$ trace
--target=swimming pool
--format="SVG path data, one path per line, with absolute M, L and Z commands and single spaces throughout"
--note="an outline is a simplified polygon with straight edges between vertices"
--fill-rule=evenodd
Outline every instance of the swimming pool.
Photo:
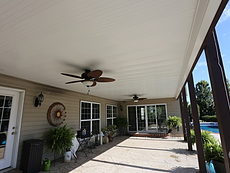
M 199 127 L 203 130 L 209 131 L 215 133 L 219 133 L 219 131 L 218 126 L 205 126 L 203 125 Z
M 218 124 L 217 122 L 200 122 L 200 128 L 203 130 L 209 131 L 213 133 L 219 133 Z M 193 125 L 193 123 L 190 124 Z

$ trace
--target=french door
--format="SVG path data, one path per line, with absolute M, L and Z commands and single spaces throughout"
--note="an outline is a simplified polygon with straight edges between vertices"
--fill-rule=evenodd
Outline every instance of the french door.
M 16 125 L 17 113 L 19 102 L 19 97 L 20 93 L 15 91 L 11 91 L 0 89 L 0 170 L 11 166 L 12 160 L 13 151 L 13 147 L 15 135 Z
M 152 105 L 128 106 L 128 111 L 129 131 L 136 131 L 140 132 L 142 131 L 147 132 L 145 131 L 152 132 L 163 132 L 167 131 L 166 122 L 167 115 L 166 104 L 156 104 Z

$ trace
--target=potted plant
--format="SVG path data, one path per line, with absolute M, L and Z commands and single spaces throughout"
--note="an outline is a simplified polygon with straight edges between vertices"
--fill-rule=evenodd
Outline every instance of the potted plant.
M 115 120 L 114 123 L 117 127 L 119 131 L 119 133 L 123 133 L 124 134 L 125 133 L 125 129 L 128 125 L 128 122 L 126 117 L 122 116 L 118 116 Z
M 101 132 L 102 132 L 104 136 L 103 137 L 103 144 L 108 143 L 109 140 L 108 139 L 109 132 L 107 127 L 103 127 L 102 129 L 101 127 Z
M 213 138 L 213 139 L 209 141 L 204 143 L 204 148 L 205 160 L 210 164 L 211 160 L 213 164 L 215 169 L 216 173 L 224 173 L 226 172 L 224 163 L 224 159 L 222 147 L 218 141 Z
M 58 126 L 54 128 L 50 128 L 44 135 L 44 139 L 46 148 L 46 150 L 50 150 L 54 155 L 55 157 L 55 154 L 62 154 L 62 155 L 71 148 L 72 144 L 72 140 L 75 136 L 74 131 L 72 131 L 72 128 L 68 128 L 67 125 L 63 125 L 65 126 Z
M 172 129 L 173 133 L 175 133 L 176 129 L 177 128 L 182 125 L 181 120 L 181 118 L 176 116 L 169 116 L 166 121 L 166 125 L 170 128 L 168 129 Z
M 201 133 L 201 137 L 204 144 L 208 142 L 213 142 L 211 141 L 215 140 L 213 136 L 212 137 L 211 132 L 206 131 L 202 131 Z M 190 130 L 191 140 L 193 145 L 196 143 L 195 138 L 195 133 L 193 129 Z
M 105 136 L 105 138 L 108 138 L 108 141 L 111 142 L 113 141 L 113 135 L 116 134 L 117 126 L 115 125 L 108 125 L 108 126 L 101 129 L 101 130 Z M 104 143 L 107 143 L 107 139 L 105 139 Z
M 112 142 L 113 141 L 113 137 L 116 133 L 117 127 L 116 125 L 108 125 L 107 128 L 109 132 L 108 136 L 109 142 Z
M 202 131 L 201 134 L 202 139 L 204 147 L 204 151 L 205 159 L 207 162 L 207 164 L 209 164 L 213 163 L 214 167 L 216 171 L 216 173 L 225 173 L 225 170 L 224 159 L 222 147 L 219 142 L 211 135 L 211 132 L 206 131 Z M 195 142 L 195 135 L 194 130 L 191 130 L 191 138 L 193 145 Z

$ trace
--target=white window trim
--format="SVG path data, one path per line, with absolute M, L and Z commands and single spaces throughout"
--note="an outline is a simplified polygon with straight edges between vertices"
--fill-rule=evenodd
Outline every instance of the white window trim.
M 85 101 L 81 100 L 80 103 L 80 129 L 82 128 L 81 126 L 81 122 L 88 121 L 90 121 L 90 130 L 92 133 L 92 125 L 93 123 L 91 122 L 98 120 L 99 120 L 99 132 L 101 128 L 101 104 L 96 102 Z M 90 119 L 83 119 L 83 120 L 81 119 L 82 115 L 81 116 L 82 106 L 82 102 L 86 103 L 90 103 L 91 107 L 89 108 L 91 109 L 90 112 Z M 93 110 L 92 107 L 93 104 L 98 104 L 99 106 L 99 118 L 93 119 L 92 116 L 93 116 L 92 111 Z
M 112 120 L 112 124 L 114 124 L 114 119 L 118 118 L 116 117 L 114 117 L 113 111 L 113 107 L 116 107 L 117 113 L 117 117 L 118 115 L 118 109 L 117 105 L 114 105 L 106 104 L 106 125 L 108 125 L 107 122 L 108 119 L 111 119 Z M 107 114 L 107 106 L 111 106 L 112 108 L 112 117 L 108 117 Z

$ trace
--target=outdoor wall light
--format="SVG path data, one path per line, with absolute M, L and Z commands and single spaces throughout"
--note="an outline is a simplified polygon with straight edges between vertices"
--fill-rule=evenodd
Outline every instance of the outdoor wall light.
M 44 100 L 44 96 L 41 91 L 41 94 L 38 95 L 35 100 L 34 106 L 36 107 L 41 106 L 41 104 Z
M 123 111 L 123 108 L 121 104 L 120 106 L 120 110 Z

